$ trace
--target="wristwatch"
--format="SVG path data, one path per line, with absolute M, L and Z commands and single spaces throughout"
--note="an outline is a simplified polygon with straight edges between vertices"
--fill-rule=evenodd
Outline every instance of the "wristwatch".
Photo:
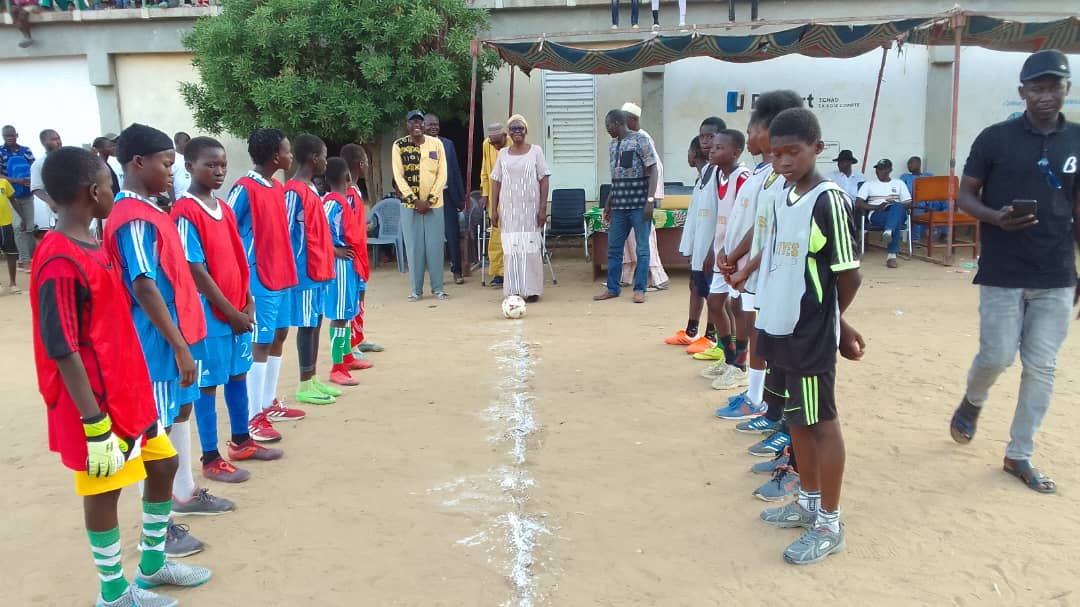
M 655 203 L 655 197 L 651 197 L 651 196 L 647 198 L 647 202 L 651 204 Z

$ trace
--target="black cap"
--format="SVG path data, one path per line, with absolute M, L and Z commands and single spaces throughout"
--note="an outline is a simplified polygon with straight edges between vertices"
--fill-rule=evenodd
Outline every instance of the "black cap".
M 841 151 L 838 157 L 833 160 L 834 162 L 843 161 L 850 161 L 854 163 L 858 162 L 854 156 L 852 150 L 846 149 Z
M 407 122 L 412 120 L 417 119 L 423 120 L 425 116 L 424 112 L 417 109 L 415 109 L 408 112 L 406 118 Z
M 890 159 L 880 159 L 874 166 L 875 169 L 880 168 L 886 168 L 891 170 L 893 168 L 893 164 Z
M 1068 60 L 1065 54 L 1060 51 L 1052 49 L 1035 52 L 1027 58 L 1023 65 L 1020 76 L 1020 81 L 1024 82 L 1044 76 L 1054 76 L 1062 78 L 1070 78 L 1070 72 Z

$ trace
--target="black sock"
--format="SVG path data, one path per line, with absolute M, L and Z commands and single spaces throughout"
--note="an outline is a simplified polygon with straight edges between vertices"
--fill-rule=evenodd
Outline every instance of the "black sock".
M 687 325 L 685 333 L 686 333 L 688 337 L 696 337 L 698 332 L 699 324 L 699 320 L 695 319 L 689 319 Z
M 775 395 L 766 394 L 765 400 L 767 405 L 767 410 L 765 414 L 766 419 L 773 422 L 780 422 L 783 416 L 783 405 L 785 399 L 778 397 Z M 767 386 L 765 391 L 768 391 Z
M 795 472 L 798 472 L 798 468 L 795 451 L 793 445 L 789 445 L 788 449 L 789 457 L 788 465 L 792 467 Z
M 655 25 L 659 25 L 659 12 L 658 10 L 654 10 L 652 11 L 653 23 Z
M 735 365 L 742 370 L 746 370 L 746 361 L 748 346 L 748 340 L 743 340 L 735 339 Z
M 250 435 L 246 433 L 244 434 L 233 434 L 231 438 L 233 444 L 239 446 L 250 440 Z
M 716 342 L 716 330 L 714 325 L 710 321 L 706 326 L 706 331 L 705 336 L 709 341 Z
M 722 335 L 719 343 L 723 349 L 726 364 L 730 365 L 734 365 L 735 361 L 735 350 L 733 340 L 731 335 Z
M 216 450 L 204 452 L 201 458 L 201 464 L 205 465 L 221 457 L 220 452 Z

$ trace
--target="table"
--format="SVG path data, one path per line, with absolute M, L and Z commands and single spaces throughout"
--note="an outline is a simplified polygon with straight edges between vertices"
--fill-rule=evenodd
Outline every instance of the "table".
M 675 209 L 655 209 L 653 216 L 653 224 L 656 230 L 658 252 L 662 264 L 667 268 L 690 268 L 689 258 L 679 254 L 679 246 L 687 214 L 687 210 Z M 585 217 L 592 254 L 593 278 L 594 280 L 603 274 L 607 259 L 608 240 L 607 235 L 608 224 L 603 221 L 602 209 L 596 206 L 585 213 Z

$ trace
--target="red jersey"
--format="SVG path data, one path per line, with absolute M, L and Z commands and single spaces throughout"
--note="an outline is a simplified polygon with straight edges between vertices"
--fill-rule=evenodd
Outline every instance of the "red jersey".
M 357 241 L 356 256 L 353 260 L 357 262 L 358 274 L 367 283 L 370 279 L 370 264 L 367 247 L 367 223 L 365 203 L 359 189 L 354 185 L 349 188 L 346 197 L 353 212 L 357 229 Z
M 271 187 L 264 186 L 250 177 L 245 176 L 237 181 L 237 185 L 244 188 L 250 207 L 251 223 L 256 271 L 261 284 L 271 291 L 279 291 L 298 285 L 297 275 L 290 244 L 289 226 L 284 207 L 284 187 L 275 179 L 270 179 Z
M 327 194 L 325 199 L 327 204 L 332 203 L 341 208 L 341 218 L 343 238 L 346 244 L 353 250 L 354 256 L 352 260 L 354 268 L 358 275 L 361 275 L 363 269 L 360 263 L 360 253 L 366 245 L 366 239 L 361 243 L 358 233 L 358 226 L 356 222 L 352 208 L 344 195 L 335 192 L 331 192 Z
M 191 223 L 197 232 L 205 255 L 208 272 L 227 300 L 238 310 L 243 310 L 247 304 L 249 293 L 249 269 L 234 213 L 221 199 L 217 199 L 218 207 L 221 214 L 221 219 L 213 218 L 200 202 L 189 196 L 183 196 L 173 205 L 171 213 L 174 221 L 182 217 Z M 222 311 L 212 306 L 214 316 L 223 322 L 228 320 Z
M 74 354 L 81 358 L 98 405 L 111 419 L 113 432 L 122 440 L 135 441 L 157 421 L 157 415 L 150 378 L 132 319 L 130 301 L 118 264 L 114 264 L 104 248 L 74 241 L 59 232 L 49 232 L 35 250 L 30 293 L 34 334 L 34 354 L 40 392 L 47 407 L 49 450 L 59 453 L 64 466 L 74 470 L 85 470 L 87 451 L 81 416 L 60 374 L 56 360 Z
M 297 195 L 302 205 L 308 276 L 313 282 L 323 282 L 335 279 L 333 243 L 323 201 L 306 182 L 294 179 L 285 183 L 285 189 Z
M 203 307 L 189 267 L 177 229 L 170 216 L 153 208 L 145 201 L 130 197 L 124 197 L 116 201 L 105 227 L 105 243 L 114 263 L 120 263 L 118 246 L 115 241 L 116 230 L 132 221 L 141 220 L 152 225 L 156 230 L 159 246 L 159 262 L 175 293 L 175 304 L 179 328 L 187 344 L 194 345 L 206 337 L 207 331 Z

